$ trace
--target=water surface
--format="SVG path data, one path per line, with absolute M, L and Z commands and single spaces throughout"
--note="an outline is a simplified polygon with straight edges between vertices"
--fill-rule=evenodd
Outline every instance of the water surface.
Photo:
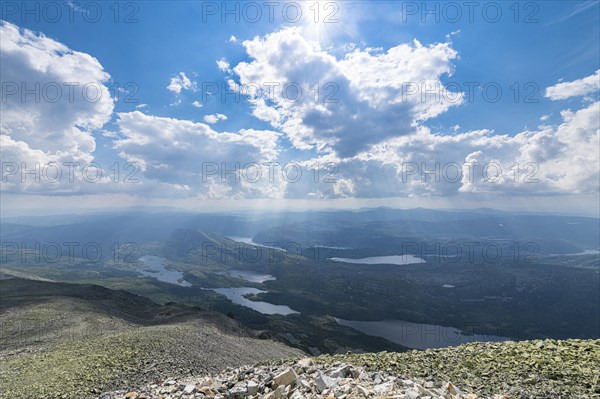
M 227 238 L 234 241 L 253 246 L 258 247 L 273 249 L 281 251 L 285 251 L 283 248 L 261 244 L 253 241 L 252 237 L 229 236 L 228 236 Z
M 185 287 L 190 287 L 192 284 L 184 280 L 182 272 L 165 269 L 167 261 L 165 258 L 157 256 L 146 255 L 138 259 L 144 263 L 143 269 L 139 269 L 138 272 L 142 274 L 156 279 L 163 282 L 179 285 Z
M 341 258 L 337 257 L 329 258 L 333 261 L 340 262 L 356 264 L 367 264 L 371 265 L 378 264 L 384 264 L 403 265 L 425 263 L 427 262 L 423 259 L 410 254 L 404 255 L 378 256 L 373 257 L 359 258 Z
M 264 314 L 270 315 L 274 314 L 287 315 L 300 313 L 296 311 L 284 305 L 276 305 L 265 302 L 253 301 L 244 297 L 247 295 L 253 295 L 267 292 L 250 287 L 237 287 L 233 288 L 210 288 L 208 289 L 225 296 L 234 303 L 243 306 L 250 308 Z
M 456 346 L 467 343 L 476 341 L 483 342 L 496 342 L 509 340 L 509 338 L 495 335 L 470 334 L 466 334 L 455 328 L 436 325 L 415 323 L 406 321 L 391 319 L 379 321 L 357 321 L 340 319 L 336 318 L 337 323 L 357 330 L 368 335 L 381 337 L 409 348 L 416 349 L 441 348 L 451 346 Z

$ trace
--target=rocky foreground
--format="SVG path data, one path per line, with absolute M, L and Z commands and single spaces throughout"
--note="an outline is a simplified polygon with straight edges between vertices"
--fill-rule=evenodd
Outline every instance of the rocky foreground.
M 237 368 L 228 368 L 219 373 L 210 373 L 190 379 L 169 378 L 139 388 L 103 393 L 99 399 L 193 399 L 203 398 L 226 399 L 290 399 L 313 398 L 339 399 L 364 398 L 414 399 L 600 399 L 600 340 L 530 341 L 491 343 L 472 343 L 457 347 L 400 353 L 388 352 L 338 355 L 263 363 Z
M 371 371 L 386 370 L 394 375 L 408 375 L 435 381 L 451 381 L 467 392 L 477 392 L 481 397 L 493 396 L 499 392 L 508 394 L 510 398 L 545 399 L 600 399 L 600 340 L 557 340 L 547 339 L 527 341 L 487 343 L 475 342 L 454 347 L 397 353 L 391 352 L 321 356 L 314 359 L 320 363 L 330 364 L 340 361 L 363 367 Z
M 199 398 L 232 399 L 252 398 L 259 399 L 288 399 L 318 398 L 337 399 L 366 398 L 413 399 L 472 399 L 483 398 L 476 394 L 464 392 L 450 382 L 439 382 L 413 379 L 403 376 L 392 375 L 384 371 L 370 372 L 364 368 L 339 362 L 329 365 L 315 364 L 311 358 L 304 358 L 294 363 L 290 362 L 279 365 L 265 365 L 230 368 L 218 375 L 182 380 L 170 379 L 129 391 L 125 390 L 105 393 L 99 399 L 186 399 Z M 497 394 L 490 398 L 497 399 L 508 399 L 508 395 Z

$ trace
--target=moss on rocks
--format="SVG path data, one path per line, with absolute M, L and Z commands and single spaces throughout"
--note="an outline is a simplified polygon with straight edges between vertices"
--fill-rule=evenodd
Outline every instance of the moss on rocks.
M 316 358 L 317 362 L 329 363 L 342 361 L 375 370 L 386 370 L 396 374 L 427 379 L 451 381 L 465 389 L 486 395 L 502 392 L 509 393 L 511 398 L 600 398 L 600 340 L 574 340 L 545 340 L 493 343 L 472 343 L 456 347 L 399 353 L 382 352 L 378 353 L 335 355 L 327 355 Z

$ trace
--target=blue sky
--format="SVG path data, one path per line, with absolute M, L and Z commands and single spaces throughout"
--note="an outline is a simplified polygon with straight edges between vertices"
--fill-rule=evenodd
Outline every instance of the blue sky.
M 522 86 L 529 82 L 535 82 L 541 90 L 555 83 L 558 79 L 573 80 L 586 76 L 597 69 L 600 55 L 597 40 L 599 34 L 597 4 L 585 9 L 585 3 L 553 1 L 536 3 L 540 10 L 521 4 L 519 20 L 529 17 L 539 22 L 514 23 L 515 14 L 509 3 L 500 3 L 503 14 L 498 23 L 486 22 L 482 5 L 474 9 L 474 22 L 469 22 L 467 7 L 461 7 L 464 16 L 455 23 L 449 9 L 437 13 L 440 23 L 435 22 L 436 15 L 425 15 L 426 23 L 422 23 L 422 10 L 403 18 L 401 2 L 379 1 L 373 4 L 354 2 L 338 2 L 340 9 L 334 16 L 340 21 L 328 24 L 337 43 L 356 42 L 371 47 L 387 48 L 416 39 L 425 44 L 443 41 L 449 33 L 461 31 L 452 37 L 454 47 L 462 56 L 456 63 L 455 74 L 446 82 L 478 82 L 483 83 L 498 82 L 504 91 L 500 104 L 487 102 L 478 94 L 468 106 L 454 109 L 436 120 L 444 126 L 460 121 L 468 130 L 489 127 L 511 133 L 519 132 L 526 126 L 535 126 L 541 113 L 547 111 L 552 102 L 543 100 L 543 92 L 532 97 L 541 102 L 536 105 L 515 101 L 510 86 L 517 81 Z M 171 76 L 181 71 L 196 72 L 202 81 L 220 81 L 224 75 L 217 68 L 215 61 L 224 57 L 232 62 L 245 60 L 245 53 L 239 44 L 228 43 L 229 36 L 235 35 L 240 41 L 269 33 L 285 26 L 296 25 L 280 18 L 272 23 L 267 19 L 267 6 L 260 7 L 265 16 L 255 23 L 245 21 L 240 9 L 240 23 L 235 23 L 235 16 L 226 14 L 226 23 L 221 22 L 221 12 L 203 17 L 202 2 L 177 1 L 173 2 L 137 2 L 139 9 L 122 6 L 120 19 L 131 13 L 138 23 L 114 23 L 114 11 L 105 6 L 98 23 L 88 23 L 77 16 L 72 24 L 65 15 L 62 23 L 35 22 L 33 16 L 5 18 L 20 26 L 42 32 L 75 50 L 89 53 L 98 59 L 116 82 L 135 82 L 140 89 L 137 99 L 152 106 L 154 111 L 163 115 L 201 120 L 200 113 L 190 106 L 164 108 L 174 101 L 164 90 Z M 345 28 L 344 12 L 358 10 L 372 15 L 363 19 L 355 15 L 348 17 L 354 26 L 350 33 Z M 232 128 L 258 122 L 249 117 L 247 121 L 231 120 L 226 124 Z M 237 104 L 230 102 L 214 108 L 215 112 L 228 111 Z M 497 115 L 507 111 L 516 117 L 508 119 Z M 133 107 L 119 104 L 117 110 L 128 110 Z M 521 89 L 525 93 L 533 93 L 533 89 Z M 429 3 L 430 9 L 435 9 L 435 3 Z M 274 16 L 281 16 L 277 7 Z M 492 21 L 494 7 L 489 12 Z M 583 12 L 573 13 L 581 7 Z
M 462 204 L 494 207 L 499 196 L 518 207 L 538 197 L 552 209 L 569 201 L 573 212 L 589 212 L 598 197 L 598 153 L 590 150 L 598 143 L 599 2 L 476 2 L 471 10 L 462 2 L 309 2 L 282 2 L 273 8 L 274 21 L 270 21 L 265 2 L 230 2 L 228 6 L 238 13 L 224 13 L 222 2 L 172 1 L 120 2 L 117 8 L 107 2 L 54 3 L 63 15 L 54 21 L 54 9 L 41 3 L 26 3 L 32 12 L 23 14 L 24 2 L 8 2 L 1 7 L 4 30 L 12 27 L 20 32 L 3 37 L 3 83 L 57 82 L 68 76 L 84 83 L 91 79 L 108 88 L 135 88 L 125 103 L 126 92 L 102 104 L 26 104 L 11 94 L 3 104 L 4 162 L 96 162 L 106 169 L 115 162 L 139 165 L 142 182 L 133 186 L 71 182 L 39 185 L 7 178 L 2 190 L 18 202 L 20 198 L 34 196 L 39 203 L 63 203 L 68 198 L 88 198 L 90 206 L 134 204 L 141 198 L 189 206 L 189 201 L 238 200 L 316 201 L 345 201 L 377 200 L 389 205 L 392 198 L 451 207 Z M 309 164 L 337 164 L 336 182 L 244 181 L 203 174 L 203 161 L 231 164 L 298 162 L 308 177 Z M 305 89 L 301 100 L 290 105 L 279 98 L 259 104 L 261 96 L 220 99 L 203 93 L 208 85 L 227 85 L 232 82 L 294 84 Z M 402 174 L 417 164 L 433 169 L 436 163 L 467 165 L 471 162 L 503 164 L 503 180 L 496 182 L 469 180 L 466 171 L 460 181 L 425 181 L 418 174 L 405 180 Z M 451 91 L 466 92 L 474 86 L 473 97 L 456 101 L 407 93 L 407 84 L 446 84 Z M 306 100 L 315 80 L 325 95 L 324 84 L 335 83 L 335 105 Z M 516 162 L 529 165 L 518 176 L 537 169 L 535 185 L 508 179 L 506 169 Z M 56 42 L 83 59 L 65 62 L 64 53 L 53 51 Z M 25 111 L 38 117 L 26 131 L 19 121 Z M 283 15 L 285 9 L 293 15 L 299 8 L 303 14 L 297 22 Z M 65 115 L 55 127 L 44 114 Z M 47 130 L 47 144 L 32 132 L 42 128 Z M 90 63 L 86 73 L 77 78 L 80 62 Z M 50 58 L 43 71 L 35 59 Z M 91 118 L 95 122 L 82 128 L 82 118 Z M 249 22 L 257 8 L 263 16 Z M 495 102 L 497 87 L 503 92 Z

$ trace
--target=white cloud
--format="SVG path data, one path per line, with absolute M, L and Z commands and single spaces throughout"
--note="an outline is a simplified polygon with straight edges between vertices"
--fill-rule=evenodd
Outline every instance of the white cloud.
M 223 58 L 221 58 L 221 59 L 217 61 L 217 65 L 220 70 L 224 72 L 230 73 L 232 72 L 230 66 L 230 64 Z
M 348 158 L 340 158 L 330 155 L 307 161 L 306 165 L 334 163 L 339 167 L 335 176 L 344 185 L 319 183 L 318 188 L 304 184 L 287 185 L 286 197 L 302 198 L 310 191 L 323 198 L 351 197 L 449 197 L 466 194 L 494 199 L 501 194 L 508 197 L 539 195 L 596 194 L 600 188 L 600 155 L 596 149 L 600 147 L 600 103 L 597 102 L 575 112 L 564 112 L 562 124 L 554 126 L 545 126 L 536 131 L 525 131 L 514 136 L 498 134 L 488 130 L 473 131 L 454 135 L 434 135 L 427 127 L 420 127 L 417 134 L 395 138 L 374 146 L 371 150 Z M 437 171 L 427 176 L 426 171 Z M 500 172 L 496 179 L 496 169 Z
M 220 121 L 221 120 L 226 120 L 228 119 L 227 116 L 219 113 L 215 114 L 213 114 L 204 116 L 203 120 L 207 123 L 212 124 L 214 124 Z
M 598 92 L 600 89 L 600 70 L 597 70 L 595 74 L 570 82 L 563 82 L 547 88 L 544 95 L 552 100 L 562 100 L 570 98 L 584 96 Z
M 110 139 L 119 156 L 140 166 L 144 182 L 137 185 L 78 184 L 49 191 L 47 185 L 21 185 L 29 193 L 63 193 L 126 192 L 159 197 L 237 198 L 350 198 L 487 196 L 495 201 L 499 196 L 597 194 L 600 186 L 599 160 L 600 103 L 596 101 L 579 109 L 565 109 L 559 114 L 563 121 L 511 136 L 484 129 L 462 133 L 458 123 L 445 134 L 433 134 L 424 122 L 463 102 L 460 94 L 453 101 L 424 97 L 407 89 L 406 83 L 423 83 L 435 89 L 442 75 L 451 74 L 457 54 L 449 42 L 424 46 L 417 42 L 399 45 L 386 50 L 350 48 L 338 58 L 304 37 L 300 29 L 291 28 L 242 43 L 251 59 L 232 68 L 224 59 L 216 62 L 223 71 L 235 73 L 229 84 L 249 94 L 254 116 L 273 125 L 276 131 L 245 129 L 235 132 L 216 132 L 211 125 L 228 118 L 220 113 L 204 116 L 205 123 L 148 115 L 138 111 L 118 114 L 116 132 L 103 129 L 113 113 L 114 102 L 105 84 L 110 77 L 96 59 L 87 54 L 73 51 L 49 38 L 4 22 L 1 29 L 2 81 L 28 85 L 71 82 L 94 83 L 101 95 L 99 102 L 86 101 L 78 90 L 73 101 L 21 101 L 20 94 L 9 95 L 3 104 L 0 141 L 3 161 L 52 162 L 93 160 L 96 133 Z M 304 170 L 304 178 L 297 182 L 283 181 L 279 173 L 272 182 L 265 175 L 257 184 L 231 175 L 213 175 L 203 181 L 203 163 L 209 162 L 230 169 L 234 166 L 277 161 L 293 153 Z M 599 73 L 573 82 L 563 82 L 548 88 L 545 95 L 554 100 L 589 95 L 597 91 Z M 183 71 L 171 79 L 168 89 L 176 94 L 176 104 L 181 104 L 181 91 L 198 89 Z M 483 165 L 498 163 L 504 172 L 495 182 L 485 181 Z M 290 101 L 281 90 L 286 83 L 303 91 L 299 99 Z M 280 88 L 272 93 L 247 91 L 255 83 L 266 89 L 268 82 L 279 82 Z M 461 167 L 462 176 L 453 182 L 444 172 L 444 168 L 453 163 Z M 298 151 L 282 151 L 278 144 L 279 132 L 283 132 Z M 322 182 L 329 174 L 321 168 L 330 161 L 337 166 L 331 182 Z M 424 179 L 423 168 L 434 169 L 440 167 L 439 180 Z M 308 170 L 317 163 L 321 164 L 319 183 Z M 542 115 L 541 122 L 549 121 L 551 115 Z M 194 100 L 192 106 L 200 108 L 202 103 Z M 519 162 L 518 175 L 511 168 Z M 14 187 L 3 184 L 3 192 Z
M 179 74 L 171 78 L 170 83 L 167 87 L 168 90 L 173 92 L 177 94 L 180 94 L 182 90 L 188 90 L 197 91 L 197 83 L 190 80 L 184 72 L 180 72 Z
M 16 165 L 17 169 L 6 174 L 6 181 L 1 184 L 2 193 L 23 193 L 37 195 L 54 195 L 58 198 L 73 195 L 85 195 L 95 193 L 134 192 L 140 187 L 135 184 L 114 184 L 111 168 L 113 162 L 107 165 L 94 158 L 97 137 L 116 138 L 115 133 L 103 128 L 111 118 L 114 107 L 114 100 L 105 84 L 110 78 L 98 60 L 87 54 L 71 50 L 65 45 L 45 36 L 3 21 L 0 26 L 0 77 L 3 83 L 3 100 L 0 121 L 0 146 L 3 165 Z M 21 89 L 33 89 L 39 84 L 38 99 L 32 94 L 22 97 Z M 10 94 L 14 83 L 20 89 L 16 94 Z M 23 162 L 28 170 L 36 173 L 24 174 Z
M 209 125 L 183 120 L 147 115 L 137 111 L 128 113 L 119 113 L 117 123 L 121 137 L 114 141 L 114 147 L 123 159 L 140 165 L 145 177 L 161 183 L 180 188 L 177 195 L 194 195 L 209 198 L 232 198 L 265 197 L 271 188 L 267 179 L 263 179 L 259 184 L 251 184 L 230 174 L 225 176 L 225 181 L 221 181 L 220 169 L 236 169 L 235 165 L 269 162 L 278 157 L 279 149 L 277 144 L 278 134 L 274 132 L 243 129 L 236 133 L 214 131 Z M 218 166 L 220 172 L 213 175 L 205 172 L 207 179 L 203 179 L 203 166 L 207 163 Z M 237 168 L 238 173 L 243 168 Z
M 243 62 L 232 68 L 240 80 L 231 88 L 240 87 L 249 95 L 254 115 L 286 133 L 294 146 L 300 149 L 315 149 L 324 153 L 334 152 L 345 157 L 354 155 L 390 138 L 415 133 L 417 124 L 444 112 L 450 107 L 462 103 L 462 95 L 458 94 L 450 99 L 431 96 L 422 98 L 422 91 L 411 92 L 411 85 L 441 91 L 440 77 L 453 71 L 452 62 L 458 55 L 448 42 L 424 46 L 416 41 L 410 44 L 402 44 L 384 51 L 380 49 L 353 50 L 340 59 L 322 49 L 318 43 L 306 39 L 300 28 L 287 29 L 242 42 L 252 62 Z M 277 82 L 278 86 L 270 94 L 267 89 L 272 82 Z
M 230 42 L 234 43 L 238 41 L 239 40 L 235 37 L 237 36 L 231 35 L 228 40 Z
M 2 116 L 0 121 L 3 161 L 22 161 L 27 163 L 61 161 L 90 162 L 97 144 L 92 133 L 109 121 L 114 107 L 114 100 L 105 84 L 111 77 L 97 60 L 88 54 L 71 50 L 65 45 L 43 35 L 16 26 L 8 22 L 0 22 L 0 41 L 1 79 L 3 83 Z M 36 94 L 25 94 L 25 89 Z

